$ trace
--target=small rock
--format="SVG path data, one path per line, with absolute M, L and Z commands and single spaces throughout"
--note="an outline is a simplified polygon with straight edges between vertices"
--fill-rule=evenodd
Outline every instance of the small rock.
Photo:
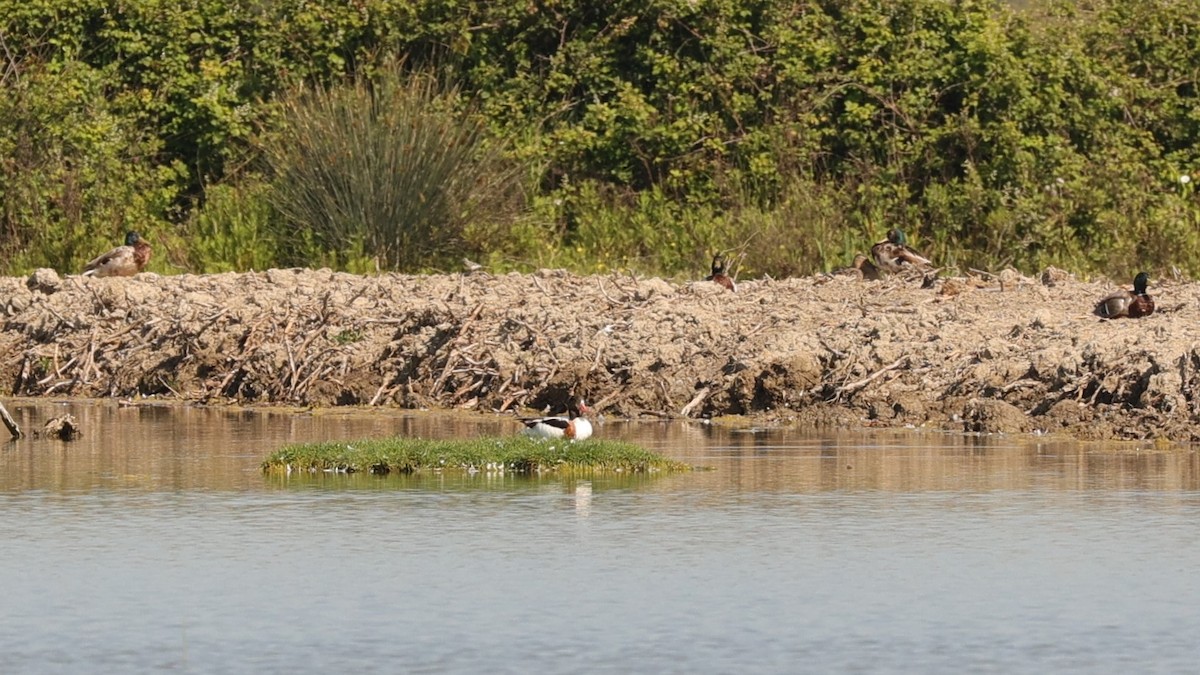
M 1041 274 L 1041 283 L 1045 286 L 1052 287 L 1071 280 L 1072 276 L 1069 272 L 1049 265 Z
M 22 294 L 10 298 L 5 309 L 6 313 L 10 315 L 14 315 L 27 309 L 31 303 L 31 296 L 27 294 Z
M 61 289 L 62 280 L 54 269 L 46 268 L 37 268 L 29 277 L 26 282 L 26 286 L 32 291 L 39 292 L 49 295 Z
M 1032 427 L 1031 422 L 1027 415 L 1017 407 L 1002 400 L 994 399 L 972 399 L 966 404 L 963 414 L 964 431 L 983 433 L 1017 433 L 1029 431 Z
M 1045 329 L 1050 326 L 1055 325 L 1060 322 L 1059 317 L 1053 312 L 1044 308 L 1038 308 L 1033 313 L 1033 317 L 1028 326 L 1033 329 L 1038 330 Z

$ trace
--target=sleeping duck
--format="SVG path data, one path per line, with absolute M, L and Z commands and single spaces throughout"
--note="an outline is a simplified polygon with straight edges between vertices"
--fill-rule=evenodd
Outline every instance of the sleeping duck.
M 886 239 L 875 244 L 871 249 L 871 255 L 876 266 L 881 270 L 891 273 L 898 273 L 910 270 L 929 271 L 932 267 L 932 262 L 914 251 L 908 247 L 906 234 L 901 229 L 893 228 L 888 233 Z
M 852 266 L 833 271 L 830 275 L 844 276 L 859 280 L 865 280 L 876 281 L 882 278 L 876 266 L 869 260 L 867 256 L 860 253 L 855 256 Z
M 1099 316 L 1106 318 L 1138 318 L 1150 315 L 1155 311 L 1155 305 L 1153 299 L 1147 293 L 1147 287 L 1149 279 L 1147 272 L 1139 272 L 1134 279 L 1134 290 L 1131 292 L 1125 289 L 1119 290 L 1101 299 L 1096 306 L 1095 313 Z
M 131 231 L 126 234 L 125 245 L 117 247 L 99 256 L 87 263 L 83 275 L 100 277 L 121 276 L 132 276 L 143 271 L 151 256 L 151 248 L 140 236 L 137 232 Z

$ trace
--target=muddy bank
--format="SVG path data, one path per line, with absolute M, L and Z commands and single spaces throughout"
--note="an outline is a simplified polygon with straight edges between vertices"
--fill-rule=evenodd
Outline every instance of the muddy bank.
M 609 417 L 753 415 L 805 425 L 925 426 L 963 431 L 1064 433 L 1088 439 L 1161 437 L 1188 441 L 1200 437 L 1200 354 L 1195 327 L 1200 283 L 1153 283 L 1160 310 L 1146 319 L 1103 321 L 1090 313 L 1097 299 L 1115 287 L 1108 283 L 1083 283 L 1053 269 L 1036 278 L 1018 276 L 942 279 L 928 288 L 898 279 L 870 282 L 819 277 L 741 282 L 735 295 L 709 282 L 684 283 L 619 275 L 580 277 L 553 270 L 526 275 L 363 276 L 308 270 L 101 279 L 56 275 L 45 269 L 28 278 L 0 278 L 0 393 L 24 396 L 161 397 L 203 402 L 465 408 L 491 412 L 562 407 L 574 390 Z

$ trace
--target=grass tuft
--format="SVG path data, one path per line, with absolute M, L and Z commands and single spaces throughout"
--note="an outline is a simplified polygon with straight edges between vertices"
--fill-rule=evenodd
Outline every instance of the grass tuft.
M 464 440 L 435 440 L 393 437 L 389 438 L 288 445 L 274 452 L 264 461 L 262 468 L 265 473 L 289 473 L 293 471 L 388 474 L 392 472 L 411 473 L 422 471 L 481 471 L 493 473 L 537 474 L 554 472 L 566 475 L 595 472 L 642 473 L 691 470 L 689 466 L 629 443 L 605 440 L 567 441 L 540 441 L 522 437 L 493 437 Z

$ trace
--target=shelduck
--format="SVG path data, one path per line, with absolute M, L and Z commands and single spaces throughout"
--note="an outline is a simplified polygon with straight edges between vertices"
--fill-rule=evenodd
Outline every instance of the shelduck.
M 533 438 L 546 439 L 566 438 L 573 440 L 582 440 L 591 436 L 593 431 L 591 423 L 585 416 L 590 410 L 582 399 L 577 401 L 575 408 L 566 416 L 554 416 L 519 419 L 525 425 L 524 434 Z

